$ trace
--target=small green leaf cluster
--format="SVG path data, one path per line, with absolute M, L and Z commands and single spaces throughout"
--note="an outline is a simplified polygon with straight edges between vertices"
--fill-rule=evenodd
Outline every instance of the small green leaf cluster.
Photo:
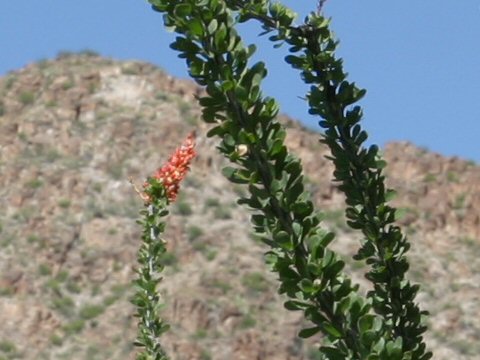
M 280 278 L 280 291 L 290 298 L 285 304 L 286 309 L 302 311 L 313 326 L 300 332 L 300 337 L 309 337 L 321 331 L 326 337 L 325 345 L 319 349 L 324 359 L 427 359 L 432 356 L 426 349 L 421 336 L 425 329 L 421 322 L 423 313 L 414 302 L 418 287 L 409 283 L 404 276 L 408 266 L 405 255 L 410 245 L 394 223 L 396 210 L 386 204 L 392 192 L 385 188 L 382 170 L 384 163 L 379 157 L 377 147 L 363 148 L 368 134 L 360 127 L 361 107 L 352 105 L 363 97 L 365 92 L 346 80 L 341 61 L 334 56 L 337 44 L 329 28 L 329 21 L 320 15 L 312 13 L 301 26 L 294 26 L 295 13 L 281 4 L 263 0 L 149 0 L 155 10 L 163 13 L 165 25 L 178 34 L 171 46 L 187 64 L 191 77 L 206 89 L 206 96 L 199 98 L 205 122 L 216 124 L 207 135 L 221 138 L 218 148 L 233 164 L 222 171 L 231 182 L 248 187 L 249 194 L 238 201 L 254 210 L 251 220 L 255 231 L 270 248 L 265 259 Z M 263 96 L 260 86 L 267 73 L 263 61 L 250 66 L 248 62 L 255 50 L 255 45 L 245 46 L 235 28 L 236 24 L 252 19 L 260 21 L 265 33 L 275 33 L 269 37 L 278 46 L 288 43 L 291 54 L 284 59 L 301 73 L 302 79 L 312 86 L 307 96 L 311 114 L 322 116 L 320 124 L 326 131 L 322 141 L 330 147 L 335 168 L 335 179 L 346 196 L 348 225 L 363 232 L 365 239 L 356 257 L 372 266 L 366 277 L 373 282 L 374 288 L 366 298 L 358 294 L 358 289 L 343 271 L 344 264 L 328 246 L 335 236 L 320 227 L 321 219 L 304 188 L 301 162 L 284 146 L 285 130 L 275 119 L 278 113 L 278 106 L 274 99 Z
M 150 201 L 145 209 L 141 211 L 142 219 L 138 223 L 143 226 L 142 243 L 137 255 L 138 267 L 136 271 L 138 277 L 134 282 L 136 286 L 136 291 L 131 302 L 138 308 L 135 316 L 139 318 L 138 327 L 138 334 L 134 344 L 142 348 L 137 356 L 137 360 L 167 360 L 168 358 L 159 340 L 160 336 L 170 328 L 162 319 L 160 313 L 163 303 L 157 287 L 161 280 L 161 273 L 165 267 L 162 261 L 166 252 L 165 242 L 160 237 L 164 230 L 166 224 L 162 219 L 169 214 L 167 209 L 168 201 L 163 185 L 157 179 L 149 178 L 148 185 L 145 191 Z

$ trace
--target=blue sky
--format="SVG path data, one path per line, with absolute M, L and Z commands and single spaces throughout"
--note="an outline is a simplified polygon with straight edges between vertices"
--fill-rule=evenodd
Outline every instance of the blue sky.
M 454 155 L 480 162 L 480 147 L 477 138 L 480 133 L 480 0 L 445 1 L 423 0 L 396 1 L 374 0 L 357 1 L 345 0 L 328 0 L 325 9 L 327 15 L 332 17 L 332 28 L 340 39 L 339 55 L 344 58 L 345 68 L 350 74 L 349 79 L 368 90 L 367 95 L 363 102 L 365 117 L 363 124 L 370 136 L 370 141 L 383 145 L 389 141 L 406 140 L 446 155 Z M 87 0 L 79 1 L 45 0 L 40 3 L 29 1 L 0 1 L 0 75 L 40 59 L 53 57 L 61 50 L 77 51 L 87 48 L 117 59 L 138 59 L 157 64 L 173 75 L 186 77 L 185 65 L 168 47 L 173 35 L 164 31 L 160 14 L 153 12 L 145 0 Z M 259 48 L 256 58 L 266 61 L 270 73 L 264 87 L 265 93 L 278 99 L 283 112 L 316 129 L 317 119 L 310 117 L 302 97 L 307 89 L 300 81 L 297 73 L 284 64 L 283 59 L 287 49 L 274 50 L 267 40 L 256 38 L 256 27 L 243 28 L 247 41 L 257 43 Z M 284 2 L 302 15 L 315 8 L 316 0 L 288 0 Z

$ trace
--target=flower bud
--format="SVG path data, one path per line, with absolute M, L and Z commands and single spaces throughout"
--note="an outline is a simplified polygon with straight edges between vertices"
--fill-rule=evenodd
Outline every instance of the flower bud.
M 235 150 L 236 152 L 239 156 L 243 156 L 247 154 L 248 152 L 248 146 L 244 144 L 239 144 L 241 145 L 237 145 Z

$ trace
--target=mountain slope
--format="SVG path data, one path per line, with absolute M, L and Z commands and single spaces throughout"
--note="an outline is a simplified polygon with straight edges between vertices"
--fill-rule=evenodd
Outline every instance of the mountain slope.
M 207 127 L 201 122 L 194 96 L 201 91 L 191 82 L 173 78 L 151 65 L 137 62 L 119 62 L 87 54 L 63 55 L 56 59 L 33 64 L 0 79 L 0 221 L 0 359 L 133 359 L 135 349 L 131 346 L 136 327 L 132 306 L 128 302 L 140 232 L 135 220 L 142 203 L 128 182 L 130 176 L 139 184 L 160 165 L 190 130 L 197 130 L 199 154 L 172 210 L 166 235 L 171 254 L 165 259 L 170 264 L 162 287 L 167 303 L 165 315 L 173 326 L 164 341 L 174 359 L 259 359 L 280 360 L 315 359 L 314 342 L 298 340 L 295 335 L 303 323 L 300 315 L 283 310 L 282 300 L 276 293 L 276 282 L 263 263 L 264 246 L 251 234 L 248 210 L 237 206 L 234 201 L 245 189 L 228 183 L 219 173 L 225 161 L 216 153 L 214 140 L 205 138 Z M 400 193 L 395 201 L 412 244 L 410 277 L 422 284 L 421 304 L 431 312 L 428 340 L 438 359 L 476 359 L 480 353 L 479 288 L 480 278 L 479 205 L 480 169 L 474 164 L 456 158 L 445 158 L 405 143 L 387 145 L 385 152 L 389 184 Z M 331 182 L 332 167 L 326 159 L 327 149 L 318 142 L 318 135 L 285 118 L 284 123 L 289 129 L 287 144 L 303 161 L 309 190 L 320 208 L 325 211 L 326 225 L 338 233 L 334 246 L 345 258 L 357 281 L 366 287 L 361 268 L 350 260 L 358 247 L 359 237 L 345 226 L 342 210 L 343 198 Z

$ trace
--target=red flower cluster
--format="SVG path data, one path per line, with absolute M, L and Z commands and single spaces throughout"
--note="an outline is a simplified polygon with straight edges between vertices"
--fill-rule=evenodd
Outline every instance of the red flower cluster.
M 178 192 L 180 183 L 186 175 L 189 168 L 189 164 L 196 155 L 195 148 L 195 135 L 192 131 L 187 137 L 182 144 L 173 154 L 169 159 L 167 163 L 157 170 L 152 176 L 164 185 L 168 199 L 172 202 L 176 199 Z

